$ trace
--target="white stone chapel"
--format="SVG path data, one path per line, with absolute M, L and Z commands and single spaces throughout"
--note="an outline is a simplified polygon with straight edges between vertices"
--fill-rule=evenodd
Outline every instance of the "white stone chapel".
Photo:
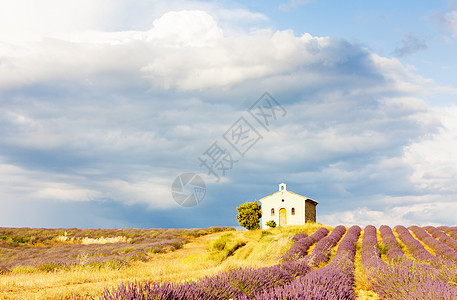
M 278 226 L 294 225 L 303 225 L 308 221 L 316 222 L 316 208 L 317 202 L 304 196 L 299 195 L 287 190 L 287 186 L 285 183 L 279 184 L 279 191 L 263 198 L 259 200 L 262 212 L 261 225 L 262 229 L 270 228 L 266 224 L 267 221 L 274 220 Z

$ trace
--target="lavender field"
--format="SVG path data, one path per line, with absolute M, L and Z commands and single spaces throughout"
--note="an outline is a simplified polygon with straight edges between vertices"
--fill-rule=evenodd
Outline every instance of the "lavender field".
M 11 299 L 152 299 L 441 299 L 457 299 L 457 227 L 382 226 L 350 227 L 341 226 L 331 227 L 318 224 L 251 231 L 235 231 L 231 228 L 187 229 L 153 229 L 147 230 L 123 229 L 117 230 L 0 228 L 1 253 L 0 298 Z M 2 290 L 2 282 L 32 280 L 32 275 L 41 279 L 49 277 L 45 297 L 35 288 L 26 289 L 20 283 Z M 88 293 L 89 283 L 88 274 L 96 274 L 104 280 L 97 279 L 98 288 Z M 33 268 L 33 272 L 24 274 L 25 267 Z M 135 273 L 134 268 L 141 268 L 141 273 Z M 128 278 L 118 275 L 132 273 Z M 72 277 L 64 282 L 62 277 Z M 65 290 L 68 285 L 76 288 Z M 22 288 L 26 292 L 15 291 Z
M 288 251 L 281 258 L 282 262 L 270 267 L 254 268 L 242 268 L 228 271 L 193 282 L 177 283 L 168 282 L 124 283 L 113 289 L 107 289 L 99 299 L 107 300 L 116 299 L 336 299 L 457 299 L 457 227 L 411 227 L 397 226 L 393 228 L 382 226 L 378 229 L 373 226 L 368 226 L 363 229 L 358 226 L 349 227 L 337 226 L 331 231 L 323 227 L 309 236 L 301 233 L 291 237 L 294 242 Z
M 194 238 L 208 234 L 233 229 L 228 227 L 213 227 L 206 229 L 76 229 L 43 229 L 21 228 L 0 228 L 0 273 L 6 273 L 18 268 L 34 268 L 51 271 L 76 266 L 121 268 L 128 266 L 131 261 L 147 261 L 152 254 L 169 252 L 182 248 L 185 243 Z

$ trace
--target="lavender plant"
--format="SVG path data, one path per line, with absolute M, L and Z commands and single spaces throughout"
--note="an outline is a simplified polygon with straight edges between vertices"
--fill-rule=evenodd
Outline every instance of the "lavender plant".
M 335 268 L 329 268 L 325 267 L 312 272 L 308 276 L 300 277 L 290 284 L 282 287 L 278 287 L 264 292 L 255 296 L 255 299 L 261 300 L 278 299 L 284 300 L 301 299 L 320 299 L 324 300 L 356 299 L 352 286 L 352 279 L 350 275 L 342 272 Z M 247 298 L 239 298 L 242 299 L 249 299 Z
M 431 226 L 427 226 L 423 228 L 428 232 L 428 233 L 432 235 L 432 237 L 444 243 L 450 247 L 455 251 L 457 251 L 457 241 L 451 238 L 446 234 L 442 231 L 435 227 Z
M 411 268 L 400 265 L 394 265 L 390 268 L 379 269 L 372 279 L 372 287 L 381 299 L 402 299 L 406 300 L 429 299 L 440 299 L 444 300 L 453 299 L 457 299 L 457 287 L 451 285 L 445 280 L 434 274 L 436 270 L 429 265 L 421 265 L 418 267 L 414 265 Z
M 376 272 L 378 268 L 388 267 L 387 265 L 381 258 L 381 252 L 377 246 L 378 245 L 377 236 L 377 229 L 373 225 L 369 225 L 365 227 L 362 241 L 361 258 L 361 262 L 365 270 L 369 272 Z
M 449 247 L 441 241 L 435 239 L 431 236 L 422 228 L 418 226 L 410 226 L 409 228 L 416 236 L 419 239 L 435 251 L 436 255 L 437 256 L 443 259 L 452 261 L 457 263 L 457 254 Z
M 388 249 L 387 254 L 391 263 L 390 267 L 380 262 L 380 257 L 378 260 L 367 258 L 363 258 L 369 252 L 364 252 L 364 247 L 368 247 L 374 245 L 374 237 L 375 231 L 371 227 L 366 231 L 367 239 L 365 244 L 365 237 L 362 251 L 362 260 L 364 263 L 364 267 L 368 272 L 373 290 L 383 299 L 457 299 L 457 287 L 447 283 L 452 281 L 455 276 L 455 270 L 444 268 L 436 268 L 437 264 L 431 265 L 418 263 L 410 260 L 405 257 L 403 252 L 400 248 L 390 227 L 382 225 L 380 229 L 382 239 Z M 430 258 L 431 254 L 413 237 L 405 227 L 397 225 L 396 230 L 400 238 L 407 246 L 412 253 L 414 257 L 420 261 L 431 262 Z
M 293 244 L 289 249 L 282 257 L 283 261 L 296 260 L 305 256 L 308 254 L 307 252 L 309 248 L 315 243 L 319 241 L 326 236 L 329 232 L 328 228 L 322 227 L 310 236 L 300 239 Z
M 301 240 L 300 239 L 308 237 L 309 236 L 305 233 L 299 233 L 297 234 L 291 238 L 295 241 Z
M 457 229 L 454 227 L 445 226 L 441 226 L 437 228 L 443 231 L 449 235 L 449 236 L 455 240 L 457 240 Z
M 348 258 L 353 262 L 356 251 L 355 245 L 360 235 L 361 229 L 359 226 L 355 225 L 349 228 L 346 234 L 342 240 L 337 250 L 337 252 L 335 256 L 335 260 L 342 256 L 345 257 L 347 253 L 349 256 Z
M 383 224 L 380 228 L 380 234 L 384 245 L 387 249 L 386 255 L 390 262 L 394 261 L 398 261 L 402 259 L 404 255 L 404 251 L 401 248 L 392 230 L 389 226 Z
M 423 262 L 427 262 L 437 266 L 441 265 L 439 259 L 435 256 L 428 252 L 422 244 L 412 236 L 408 229 L 401 225 L 397 225 L 394 229 L 395 229 L 400 239 L 407 247 L 412 256 L 416 259 Z
M 333 231 L 327 236 L 318 241 L 311 254 L 305 258 L 307 262 L 311 267 L 316 267 L 328 261 L 330 254 L 331 250 L 339 241 L 342 237 L 346 230 L 345 226 L 340 225 L 335 227 Z

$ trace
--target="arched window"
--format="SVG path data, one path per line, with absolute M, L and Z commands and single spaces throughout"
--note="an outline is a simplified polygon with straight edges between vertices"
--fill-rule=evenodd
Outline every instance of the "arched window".
M 291 215 L 295 215 L 295 208 L 292 208 L 291 211 Z
M 275 214 L 274 208 L 272 208 L 271 211 L 271 216 L 274 216 Z

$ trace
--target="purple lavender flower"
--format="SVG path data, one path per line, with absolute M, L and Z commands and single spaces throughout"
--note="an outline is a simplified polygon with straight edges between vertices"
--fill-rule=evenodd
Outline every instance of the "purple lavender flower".
M 437 256 L 443 259 L 452 261 L 457 263 L 457 254 L 448 246 L 444 243 L 440 241 L 435 239 L 426 232 L 423 228 L 416 226 L 412 226 L 408 228 L 415 234 L 417 238 L 434 250 Z
M 383 225 L 380 228 L 380 232 L 382 240 L 384 245 L 387 249 L 386 255 L 390 262 L 395 261 L 401 260 L 404 256 L 404 252 L 401 248 L 392 230 L 389 226 Z
M 433 236 L 432 237 L 444 243 L 450 247 L 455 251 L 457 251 L 457 241 L 450 237 L 442 231 L 432 226 L 428 226 L 424 227 L 424 229 Z
M 305 238 L 309 236 L 305 233 L 299 233 L 292 237 L 292 239 L 296 241 L 297 241 L 303 238 Z
M 330 254 L 331 250 L 338 242 L 346 231 L 346 227 L 340 225 L 335 227 L 333 231 L 327 236 L 321 239 L 316 245 L 310 255 L 306 257 L 306 260 L 311 267 L 316 267 L 328 261 Z
M 315 243 L 322 239 L 328 234 L 329 230 L 325 227 L 321 227 L 314 233 L 310 236 L 300 239 L 294 243 L 286 253 L 281 258 L 286 261 L 292 260 L 296 260 L 305 256 L 308 254 L 307 252 L 309 248 Z
M 429 265 L 417 265 L 413 264 L 409 268 L 402 265 L 394 265 L 390 268 L 379 269 L 372 279 L 372 289 L 383 299 L 403 299 L 407 300 L 426 299 L 440 299 L 444 300 L 451 299 L 457 299 L 457 287 L 449 284 L 437 275 L 437 270 Z
M 420 261 L 427 262 L 431 263 L 438 266 L 441 264 L 438 258 L 427 251 L 421 243 L 412 236 L 408 229 L 400 225 L 396 225 L 395 229 L 400 239 L 407 247 L 414 258 Z
M 457 240 L 457 229 L 454 227 L 445 226 L 441 226 L 437 228 L 443 231 L 449 235 L 449 236 L 455 240 Z
M 376 272 L 378 268 L 388 267 L 387 265 L 381 258 L 381 253 L 377 245 L 378 244 L 377 237 L 377 228 L 371 225 L 365 227 L 362 243 L 361 258 L 361 262 L 365 270 L 369 272 L 373 271 Z

